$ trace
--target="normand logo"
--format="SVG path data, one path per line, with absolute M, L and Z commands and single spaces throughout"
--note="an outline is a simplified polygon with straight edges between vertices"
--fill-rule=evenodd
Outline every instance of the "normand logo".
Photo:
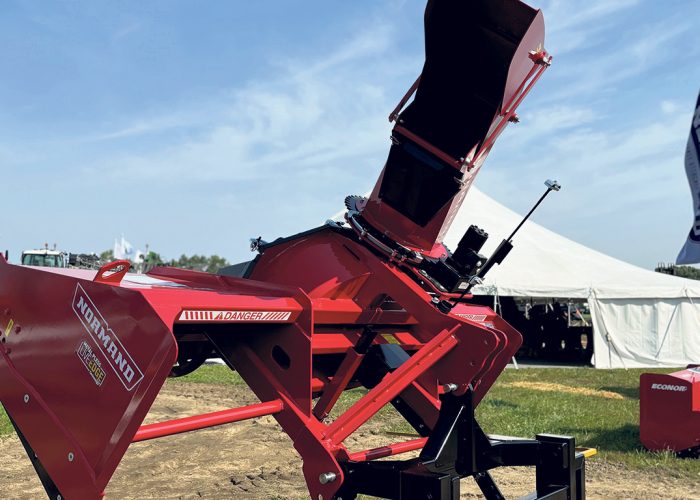
M 85 328 L 93 339 L 128 392 L 133 390 L 143 378 L 143 374 L 131 357 L 105 319 L 81 286 L 77 283 L 73 303 L 73 309 Z

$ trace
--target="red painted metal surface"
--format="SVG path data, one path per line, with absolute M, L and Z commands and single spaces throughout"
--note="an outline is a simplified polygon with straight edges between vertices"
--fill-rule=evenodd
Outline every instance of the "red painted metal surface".
M 354 349 L 349 349 L 345 357 L 337 369 L 336 374 L 326 387 L 322 395 L 314 408 L 314 414 L 317 418 L 322 419 L 328 415 L 354 376 L 364 357 L 364 355 L 356 352 Z
M 279 413 L 285 407 L 280 399 L 268 402 L 260 403 L 242 407 L 230 409 L 204 414 L 145 425 L 141 426 L 131 442 L 138 442 L 177 434 L 241 421 L 258 417 Z
M 100 268 L 95 276 L 94 281 L 102 283 L 113 284 L 119 284 L 128 271 L 131 265 L 130 261 L 126 260 L 117 260 L 104 265 Z
M 339 444 L 363 424 L 380 409 L 400 393 L 417 378 L 442 358 L 459 343 L 452 331 L 445 330 L 429 342 L 394 372 L 386 376 L 379 385 L 374 388 L 359 400 L 324 430 L 324 438 L 331 440 L 334 444 Z
M 647 449 L 656 451 L 669 450 L 679 452 L 700 447 L 700 370 L 696 368 L 689 368 L 669 374 L 642 374 L 640 378 L 640 440 Z
M 81 273 L 88 279 L 77 279 L 71 276 L 7 264 L 0 256 L 0 324 L 4 329 L 10 322 L 22 326 L 21 333 L 9 333 L 0 346 L 0 399 L 66 498 L 84 498 L 101 494 L 174 363 L 177 350 L 175 341 L 168 328 L 153 311 L 141 294 L 121 287 L 91 281 L 95 273 Z

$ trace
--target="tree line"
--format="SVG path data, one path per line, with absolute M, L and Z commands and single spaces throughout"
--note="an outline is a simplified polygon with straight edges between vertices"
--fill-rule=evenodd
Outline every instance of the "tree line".
M 655 270 L 657 272 L 695 280 L 700 280 L 700 269 L 691 266 L 683 265 L 679 265 L 659 263 Z
M 167 266 L 212 273 L 216 273 L 222 268 L 230 265 L 227 259 L 216 254 L 209 256 L 195 254 L 190 256 L 183 254 L 178 258 L 169 260 L 165 259 L 157 252 L 150 251 L 144 256 L 143 263 L 143 273 L 157 266 Z M 112 249 L 104 251 L 100 255 L 101 262 L 108 262 L 114 259 L 114 254 Z

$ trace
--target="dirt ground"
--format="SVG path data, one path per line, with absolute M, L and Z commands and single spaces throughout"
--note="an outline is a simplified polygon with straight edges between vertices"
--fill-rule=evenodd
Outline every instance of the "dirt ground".
M 272 417 L 259 419 L 133 445 L 129 449 L 106 491 L 107 499 L 302 499 L 308 497 L 300 467 L 301 463 L 288 438 L 279 428 Z M 593 458 L 587 462 L 587 497 L 591 499 L 683 499 L 700 498 L 700 478 L 691 482 L 664 475 L 634 471 Z M 146 421 L 151 422 L 257 402 L 243 387 L 169 383 L 157 399 Z M 13 436 L 0 441 L 3 461 L 0 470 L 0 499 L 42 499 L 45 494 L 17 438 Z M 528 469 L 505 468 L 492 473 L 507 498 L 512 498 L 527 494 L 534 490 L 534 472 Z M 398 439 L 394 436 L 385 436 L 371 423 L 361 429 L 358 436 L 364 447 L 375 447 Z M 463 480 L 463 498 L 481 498 L 479 492 L 471 480 Z M 360 449 L 349 442 L 350 449 Z

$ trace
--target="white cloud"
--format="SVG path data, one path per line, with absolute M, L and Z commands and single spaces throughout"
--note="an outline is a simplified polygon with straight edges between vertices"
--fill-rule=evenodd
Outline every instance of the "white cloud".
M 546 77 L 555 79 L 558 88 L 546 96 L 548 101 L 570 100 L 574 98 L 600 97 L 601 92 L 612 92 L 623 83 L 639 77 L 648 71 L 657 70 L 667 64 L 666 54 L 673 53 L 678 40 L 693 28 L 690 22 L 678 22 L 674 20 L 662 19 L 651 24 L 637 27 L 633 30 L 620 28 L 619 24 L 606 26 L 608 42 L 599 46 L 600 41 L 590 40 L 589 46 L 576 57 L 567 56 L 565 70 L 557 66 L 557 51 L 553 48 L 554 64 Z
M 681 108 L 677 101 L 669 100 L 663 100 L 660 104 L 661 109 L 663 113 L 668 114 L 674 114 L 680 110 Z
M 136 176 L 141 179 L 164 179 L 180 182 L 215 180 L 245 180 L 266 179 L 284 169 L 289 175 L 311 174 L 321 168 L 333 168 L 340 173 L 356 159 L 384 155 L 388 144 L 389 125 L 385 118 L 393 103 L 381 82 L 383 74 L 411 71 L 403 66 L 404 60 L 386 57 L 392 44 L 391 29 L 383 25 L 375 25 L 315 61 L 276 61 L 282 69 L 273 80 L 253 81 L 223 97 L 217 104 L 219 114 L 214 122 L 201 126 L 195 136 L 177 145 L 139 155 L 126 156 L 88 170 L 100 174 L 107 172 L 114 178 Z M 173 113 L 160 117 L 141 119 L 118 130 L 97 136 L 99 140 L 127 138 L 188 125 L 188 113 Z
M 562 0 L 553 0 L 543 7 L 549 25 L 553 27 L 549 31 L 555 33 L 562 31 L 568 32 L 574 29 L 578 29 L 583 28 L 587 30 L 595 26 L 598 20 L 607 18 L 620 11 L 628 9 L 640 3 L 639 0 L 617 0 L 613 1 L 607 0 L 580 1 Z

